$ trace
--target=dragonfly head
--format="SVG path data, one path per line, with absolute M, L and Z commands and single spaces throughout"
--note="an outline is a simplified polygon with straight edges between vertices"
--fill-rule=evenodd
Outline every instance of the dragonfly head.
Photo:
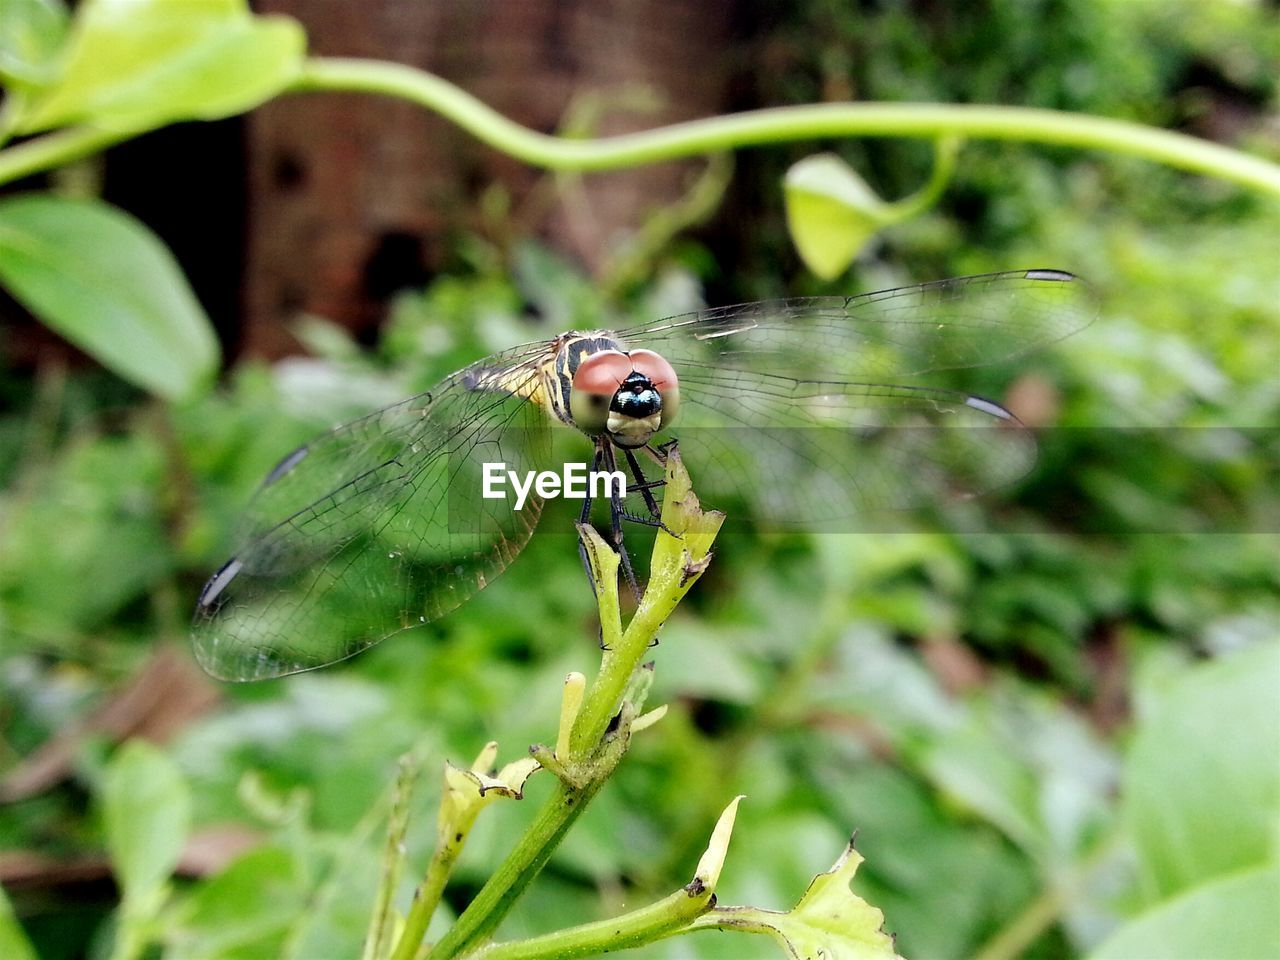
M 666 360 L 652 351 L 637 350 L 626 353 L 616 350 L 602 350 L 583 359 L 575 372 L 570 397 L 570 411 L 577 426 L 591 436 L 605 435 L 622 447 L 642 447 L 661 429 L 672 422 L 678 405 L 678 381 L 674 370 Z

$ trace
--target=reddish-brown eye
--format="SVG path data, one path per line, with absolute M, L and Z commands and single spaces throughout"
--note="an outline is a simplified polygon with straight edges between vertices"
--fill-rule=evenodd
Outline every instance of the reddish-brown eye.
M 633 370 L 632 360 L 618 350 L 603 350 L 584 358 L 580 363 L 575 373 L 572 385 L 573 390 L 587 393 L 605 395 L 612 397 L 623 381 Z
M 660 355 L 652 351 L 640 349 L 631 351 L 629 355 L 631 364 L 635 370 L 646 376 L 657 390 L 661 393 L 678 386 L 678 380 L 675 370 L 667 360 Z

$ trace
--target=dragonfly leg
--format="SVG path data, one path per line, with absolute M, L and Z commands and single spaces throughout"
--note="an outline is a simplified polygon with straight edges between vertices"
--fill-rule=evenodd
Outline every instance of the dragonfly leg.
M 656 446 L 646 445 L 643 449 L 660 465 L 665 469 L 669 453 L 677 448 L 678 444 L 678 440 L 673 438 L 665 442 Z
M 619 501 L 613 500 L 611 504 L 611 516 L 612 544 L 619 557 L 626 578 L 638 603 L 641 597 L 641 591 L 628 553 L 623 542 L 623 535 L 622 520 L 627 519 L 634 519 L 627 516 L 621 509 Z
M 610 527 L 612 544 L 619 557 L 625 576 L 638 602 L 641 595 L 637 579 L 623 540 L 624 534 L 622 525 L 623 519 L 630 519 L 624 509 L 624 501 L 622 496 L 610 497 Z M 604 469 L 610 473 L 618 469 L 614 446 L 606 440 L 601 440 L 600 445 Z
M 625 454 L 629 468 L 636 482 L 631 488 L 640 491 L 649 513 L 648 517 L 638 516 L 624 511 L 622 515 L 624 519 L 637 523 L 658 528 L 673 536 L 677 536 L 661 521 L 661 510 L 651 491 L 666 484 L 665 479 L 647 480 L 634 452 L 630 449 L 625 449 Z
M 652 518 L 656 519 L 660 517 L 661 512 L 652 492 L 653 487 L 664 484 L 665 480 L 653 482 L 647 480 L 633 450 L 627 447 L 624 452 L 627 463 L 636 482 L 634 489 L 638 489 Z
M 579 537 L 578 548 L 581 561 L 594 597 L 596 596 L 595 582 L 585 543 Z M 593 501 L 588 492 L 584 499 L 583 506 L 580 512 L 579 523 L 584 525 L 589 524 Z M 592 472 L 598 470 L 601 459 L 601 448 L 600 441 L 597 441 L 591 465 Z

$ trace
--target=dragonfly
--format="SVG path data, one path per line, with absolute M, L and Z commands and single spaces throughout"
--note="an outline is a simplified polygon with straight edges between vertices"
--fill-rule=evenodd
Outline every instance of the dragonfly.
M 248 506 L 235 552 L 208 580 L 198 598 L 191 632 L 196 659 L 213 677 L 243 682 L 299 673 L 346 659 L 400 631 L 444 617 L 486 586 L 516 559 L 541 517 L 547 498 L 532 491 L 522 504 L 482 496 L 485 464 L 501 463 L 513 473 L 538 471 L 564 457 L 562 436 L 589 440 L 593 467 L 625 468 L 633 480 L 626 493 L 608 497 L 615 549 L 622 550 L 622 521 L 660 522 L 643 460 L 662 460 L 663 443 L 674 437 L 703 501 L 708 488 L 749 499 L 753 516 L 780 529 L 835 530 L 870 512 L 903 508 L 940 492 L 966 497 L 1014 482 L 1035 464 L 1035 439 L 1012 413 L 993 399 L 951 385 L 958 372 L 1014 360 L 1087 327 L 1096 313 L 1086 283 L 1065 270 L 1033 269 L 958 278 L 850 296 L 765 301 L 712 309 L 612 330 L 573 331 L 511 348 L 473 363 L 425 392 L 345 424 L 290 452 L 271 470 Z

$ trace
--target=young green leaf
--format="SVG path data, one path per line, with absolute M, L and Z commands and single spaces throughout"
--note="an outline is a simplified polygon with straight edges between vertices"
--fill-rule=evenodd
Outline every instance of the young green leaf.
M 147 129 L 179 119 L 215 119 L 249 110 L 279 92 L 298 74 L 305 51 L 305 34 L 298 23 L 284 16 L 253 16 L 244 0 L 85 0 L 76 14 L 59 76 L 25 102 L 15 127 L 21 132 L 34 132 L 76 123 L 89 123 L 102 128 L 127 131 Z
M 737 809 L 743 797 L 739 795 L 727 806 L 718 819 L 707 847 L 702 856 L 695 871 L 695 882 L 701 890 L 714 892 L 718 884 L 736 820 Z
M 210 323 L 169 251 L 154 234 L 134 218 L 100 201 L 64 199 L 46 195 L 23 195 L 0 201 L 0 281 L 41 320 L 125 379 L 168 399 L 184 399 L 196 394 L 211 382 L 219 362 L 219 349 Z
M 37 960 L 37 954 L 18 922 L 1 885 L 0 888 L 0 955 L 8 960 Z
M 838 156 L 827 152 L 808 157 L 791 166 L 783 180 L 788 227 L 798 252 L 808 268 L 824 280 L 833 278 L 844 270 L 882 227 L 895 221 L 892 207 L 875 194 L 863 179 Z
M 123 746 L 108 765 L 100 789 L 100 802 L 107 845 L 115 875 L 122 889 L 126 912 L 136 920 L 154 913 L 162 905 L 164 889 L 178 861 L 189 832 L 192 800 L 189 787 L 175 764 L 158 748 L 142 740 L 131 740 Z

